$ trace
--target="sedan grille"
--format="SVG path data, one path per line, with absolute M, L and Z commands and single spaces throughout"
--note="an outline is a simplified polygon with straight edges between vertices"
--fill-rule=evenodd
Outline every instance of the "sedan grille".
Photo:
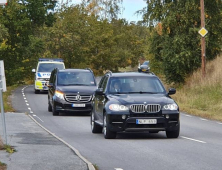
M 77 102 L 84 103 L 91 101 L 92 97 L 91 95 L 65 95 L 66 102 L 67 101 L 73 103 Z
M 146 112 L 151 113 L 156 113 L 160 111 L 161 107 L 159 104 L 150 104 L 146 105 L 142 104 L 133 104 L 135 105 L 131 105 L 130 108 L 133 113 L 142 113 Z

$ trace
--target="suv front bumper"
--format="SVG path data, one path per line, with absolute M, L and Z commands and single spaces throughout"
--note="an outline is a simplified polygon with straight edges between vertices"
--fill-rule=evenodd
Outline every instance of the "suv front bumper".
M 108 125 L 111 131 L 119 132 L 123 131 L 128 132 L 132 132 L 155 131 L 173 131 L 177 129 L 179 125 L 180 118 L 179 117 L 179 113 L 172 113 L 170 114 L 166 114 L 170 116 L 168 117 L 167 118 L 165 114 L 161 115 L 156 115 L 155 117 L 154 113 L 152 116 L 143 116 L 141 113 L 141 116 L 134 116 L 126 115 L 126 118 L 124 119 L 123 120 L 122 115 L 115 115 L 109 114 L 107 115 L 109 124 Z M 156 119 L 157 123 L 155 124 L 137 124 L 136 121 L 138 119 Z

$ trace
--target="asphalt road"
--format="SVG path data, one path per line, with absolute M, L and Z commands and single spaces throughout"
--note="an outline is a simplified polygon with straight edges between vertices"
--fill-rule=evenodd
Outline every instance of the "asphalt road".
M 100 170 L 158 170 L 162 169 L 189 170 L 222 170 L 222 122 L 208 120 L 182 113 L 181 116 L 181 131 L 179 139 L 167 139 L 164 131 L 157 134 L 141 133 L 121 133 L 117 135 L 117 139 L 106 140 L 102 134 L 91 134 L 90 117 L 86 115 L 78 114 L 63 114 L 59 116 L 52 116 L 52 113 L 47 111 L 47 93 L 34 94 L 34 86 L 28 86 L 17 89 L 12 97 L 13 106 L 16 110 L 16 112 L 27 112 L 41 124 L 53 133 L 64 140 L 79 151 L 84 157 L 94 164 L 98 166 Z

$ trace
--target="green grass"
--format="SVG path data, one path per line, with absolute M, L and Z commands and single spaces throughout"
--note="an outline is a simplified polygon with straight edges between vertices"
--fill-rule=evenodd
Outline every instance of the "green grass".
M 16 151 L 13 146 L 7 144 L 6 146 L 5 144 L 3 149 L 7 151 L 5 152 L 12 153 L 16 152 Z
M 99 170 L 98 166 L 95 164 L 93 164 L 93 165 L 95 169 L 95 170 Z
M 210 119 L 218 120 L 222 121 L 222 105 L 221 100 L 222 102 L 222 86 L 219 84 L 217 84 L 213 86 L 210 86 L 190 88 L 189 89 L 185 88 L 179 89 L 176 95 L 171 97 L 177 101 L 177 102 L 180 107 L 180 110 L 188 113 Z
M 0 160 L 0 170 L 6 170 L 7 168 L 6 164 L 1 162 Z
M 5 92 L 3 92 L 3 97 L 4 107 L 4 111 L 7 112 L 14 112 L 14 110 L 12 106 L 10 97 L 12 93 L 13 90 L 17 88 L 17 86 L 9 86 L 11 87 L 7 87 L 7 91 Z M 0 107 L 1 109 L 1 105 Z

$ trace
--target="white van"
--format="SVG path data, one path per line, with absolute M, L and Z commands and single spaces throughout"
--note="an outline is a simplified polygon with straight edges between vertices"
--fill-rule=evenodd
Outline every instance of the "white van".
M 48 83 L 51 73 L 54 68 L 63 69 L 65 69 L 65 67 L 63 59 L 54 59 L 40 58 L 38 62 L 37 67 L 36 69 L 32 69 L 32 72 L 35 73 L 35 81 L 34 86 L 35 94 L 38 94 L 41 90 L 46 91 L 48 90 Z

